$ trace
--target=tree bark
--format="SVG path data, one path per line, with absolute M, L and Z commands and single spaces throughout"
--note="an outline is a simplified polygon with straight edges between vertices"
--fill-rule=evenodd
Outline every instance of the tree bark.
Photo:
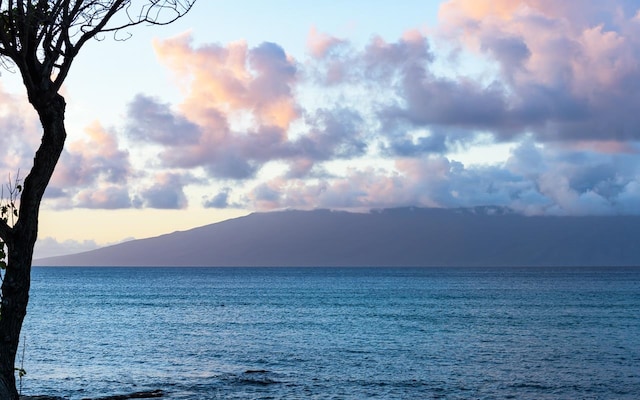
M 7 267 L 2 288 L 2 313 L 0 321 L 0 377 L 10 394 L 10 399 L 18 399 L 18 394 L 16 388 L 15 373 L 14 369 L 20 334 L 27 307 L 29 295 L 31 257 L 25 257 L 25 251 L 16 251 L 22 255 L 11 256 L 11 249 L 8 262 L 13 264 L 11 268 Z
M 15 372 L 14 368 L 22 325 L 26 314 L 29 297 L 31 266 L 34 246 L 37 238 L 39 207 L 46 188 L 52 175 L 63 148 L 66 137 L 64 122 L 65 102 L 63 97 L 57 94 L 44 93 L 37 96 L 29 96 L 32 104 L 38 113 L 43 129 L 42 142 L 35 156 L 33 167 L 24 181 L 20 202 L 18 221 L 4 240 L 7 245 L 8 262 L 2 286 L 2 301 L 0 311 L 0 395 L 3 395 L 3 385 L 9 396 L 6 400 L 17 400 L 19 397 L 16 389 Z

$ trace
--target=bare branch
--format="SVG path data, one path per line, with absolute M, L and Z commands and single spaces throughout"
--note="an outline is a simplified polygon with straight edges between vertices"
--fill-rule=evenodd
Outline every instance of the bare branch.
M 27 82 L 38 76 L 51 76 L 47 91 L 52 90 L 57 92 L 66 78 L 73 60 L 85 43 L 92 38 L 101 39 L 100 33 L 113 33 L 116 40 L 122 40 L 118 33 L 125 32 L 125 39 L 132 35 L 126 29 L 139 25 L 164 25 L 169 24 L 185 15 L 193 6 L 196 0 L 8 0 L 0 1 L 0 66 L 15 64 Z

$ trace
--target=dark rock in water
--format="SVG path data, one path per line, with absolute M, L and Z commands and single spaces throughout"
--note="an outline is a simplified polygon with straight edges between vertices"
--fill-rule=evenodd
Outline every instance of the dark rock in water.
M 104 397 L 94 398 L 86 398 L 81 400 L 119 400 L 136 399 L 157 398 L 165 396 L 163 390 L 154 390 L 152 391 L 146 391 L 136 392 L 128 394 L 108 396 Z
M 267 373 L 270 371 L 264 370 L 247 370 L 243 373 L 248 374 L 263 373 Z

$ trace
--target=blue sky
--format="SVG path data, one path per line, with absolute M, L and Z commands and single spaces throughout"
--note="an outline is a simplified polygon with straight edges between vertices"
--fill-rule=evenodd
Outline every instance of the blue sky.
M 182 230 L 253 212 L 290 208 L 328 208 L 361 211 L 373 208 L 402 206 L 459 207 L 482 205 L 506 206 L 528 215 L 577 215 L 638 214 L 640 196 L 638 155 L 640 62 L 640 18 L 636 1 L 605 1 L 500 0 L 300 2 L 292 1 L 198 1 L 191 13 L 171 26 L 132 28 L 129 41 L 114 41 L 110 36 L 87 45 L 78 57 L 63 89 L 67 102 L 68 145 L 44 199 L 36 257 Z M 0 124 L 6 133 L 2 144 L 6 154 L 0 166 L 5 174 L 28 171 L 40 133 L 36 118 L 25 102 L 18 76 L 5 71 L 0 78 Z

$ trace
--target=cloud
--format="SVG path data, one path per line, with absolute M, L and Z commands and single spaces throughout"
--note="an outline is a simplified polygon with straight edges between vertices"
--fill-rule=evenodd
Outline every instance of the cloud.
M 496 79 L 488 83 L 462 77 L 450 77 L 438 75 L 435 63 L 439 59 L 432 50 L 427 38 L 418 31 L 409 31 L 394 43 L 375 36 L 363 50 L 355 49 L 344 55 L 335 55 L 319 60 L 319 64 L 330 63 L 331 67 L 314 67 L 314 74 L 328 74 L 337 68 L 349 70 L 340 83 L 343 88 L 339 93 L 342 101 L 360 93 L 369 93 L 368 97 L 358 96 L 347 103 L 358 104 L 357 112 L 365 116 L 370 123 L 367 128 L 378 126 L 376 136 L 386 142 L 383 146 L 389 154 L 405 155 L 446 151 L 450 144 L 465 141 L 474 142 L 477 131 L 501 130 L 511 137 L 523 131 L 522 127 L 514 126 L 513 118 L 510 113 L 507 95 L 508 88 Z M 321 83 L 331 81 L 332 90 L 337 91 L 338 83 L 335 78 L 315 76 L 315 80 Z M 413 133 L 417 130 L 425 130 L 432 133 L 416 140 Z
M 156 175 L 155 183 L 141 192 L 143 206 L 151 208 L 164 209 L 182 209 L 187 207 L 188 201 L 184 193 L 183 188 L 185 183 L 185 179 L 182 175 L 167 173 Z
M 85 138 L 70 142 L 62 153 L 60 160 L 46 192 L 46 198 L 50 204 L 57 208 L 69 208 L 74 207 L 115 209 L 132 207 L 128 186 L 128 180 L 134 172 L 130 163 L 129 152 L 120 148 L 116 132 L 104 128 L 97 120 L 84 129 Z
M 57 241 L 56 239 L 49 237 L 39 238 L 35 244 L 34 255 L 34 259 L 58 256 L 83 252 L 93 250 L 99 247 L 95 241 L 91 240 L 77 241 L 73 240 Z
M 126 186 L 119 186 L 109 185 L 111 186 L 85 189 L 80 190 L 74 197 L 70 207 L 76 207 L 94 209 L 117 209 L 130 208 L 133 204 L 128 190 Z
M 529 215 L 600 215 L 634 213 L 640 209 L 630 200 L 638 194 L 640 170 L 633 154 L 624 156 L 540 147 L 531 142 L 525 142 L 512 151 L 512 156 L 505 164 L 465 167 L 462 163 L 437 155 L 419 158 L 398 158 L 392 168 L 350 168 L 344 175 L 310 181 L 301 179 L 277 178 L 256 185 L 246 197 L 249 204 L 256 209 L 311 208 L 364 209 L 405 206 L 444 207 L 471 207 L 483 205 L 505 206 Z
M 629 1 L 579 3 L 544 0 L 453 0 L 442 3 L 438 25 L 426 32 L 409 28 L 399 39 L 375 35 L 363 46 L 310 28 L 306 58 L 293 58 L 282 46 L 268 41 L 254 46 L 244 42 L 196 45 L 189 34 L 153 43 L 159 60 L 170 69 L 183 92 L 183 99 L 175 105 L 142 93 L 128 103 L 124 127 L 105 129 L 97 123 L 87 128 L 88 140 L 71 142 L 47 194 L 48 198 L 67 205 L 93 207 L 188 208 L 188 186 L 219 182 L 200 197 L 202 206 L 214 208 L 245 207 L 260 209 L 328 207 L 359 209 L 404 206 L 462 207 L 481 205 L 505 205 L 527 214 L 596 214 L 640 212 L 634 201 L 639 194 L 637 156 L 640 146 L 640 62 L 640 14 Z M 485 144 L 511 144 L 510 158 L 485 165 L 460 162 L 451 154 Z M 147 171 L 135 170 L 119 140 L 133 146 L 131 152 L 146 158 Z M 22 124 L 1 114 L 0 124 Z M 134 187 L 128 183 L 134 176 L 142 182 Z
M 52 178 L 52 185 L 60 187 L 79 186 L 85 186 L 100 181 L 116 184 L 124 183 L 130 172 L 129 152 L 125 150 L 120 150 L 116 134 L 105 129 L 97 120 L 85 128 L 84 132 L 87 138 L 69 143 L 61 156 L 61 160 Z
M 131 138 L 142 143 L 146 140 L 161 145 L 159 159 L 165 167 L 183 169 L 203 167 L 211 177 L 239 180 L 252 179 L 265 164 L 277 160 L 285 161 L 298 166 L 306 162 L 310 169 L 315 162 L 364 154 L 367 147 L 363 133 L 364 120 L 357 110 L 344 106 L 311 110 L 303 109 L 295 95 L 300 80 L 298 63 L 284 52 L 280 46 L 267 42 L 252 48 L 241 41 L 224 46 L 212 44 L 194 48 L 188 36 L 181 36 L 170 40 L 154 43 L 158 55 L 173 71 L 186 88 L 186 96 L 182 104 L 174 108 L 148 96 L 139 95 L 129 105 L 127 115 L 127 130 Z M 292 123 L 299 121 L 305 129 L 292 136 Z
M 401 133 L 417 129 L 459 132 L 466 129 L 466 140 L 473 141 L 477 131 L 488 132 L 499 142 L 517 140 L 524 135 L 533 135 L 539 142 L 639 140 L 640 119 L 636 113 L 640 100 L 635 94 L 640 81 L 640 35 L 640 20 L 635 9 L 628 2 L 594 3 L 585 4 L 531 0 L 479 1 L 452 0 L 441 5 L 440 24 L 429 38 L 417 31 L 409 31 L 394 43 L 375 36 L 364 49 L 353 49 L 348 42 L 311 30 L 309 41 L 315 63 L 311 70 L 318 75 L 315 81 L 332 88 L 341 85 L 355 93 L 361 90 L 385 94 L 369 104 L 377 113 L 384 135 L 392 135 L 402 154 L 410 140 Z M 430 43 L 438 41 L 476 58 L 485 71 L 482 75 L 441 72 L 448 62 L 446 54 L 436 52 Z M 433 145 L 419 145 L 415 150 L 432 151 Z M 351 50 L 342 52 L 330 50 L 347 47 Z M 439 142 L 451 143 L 450 139 Z
M 364 131 L 364 121 L 361 115 L 352 109 L 346 108 L 336 108 L 332 109 L 319 109 L 312 115 L 307 115 L 307 122 L 309 126 L 308 132 L 296 139 L 289 142 L 286 153 L 295 160 L 305 159 L 311 162 L 338 159 L 349 159 L 363 155 L 367 152 L 368 145 Z
M 188 82 L 189 93 L 183 105 L 184 113 L 188 118 L 201 124 L 206 124 L 209 110 L 215 110 L 219 113 L 250 111 L 260 125 L 271 125 L 286 129 L 298 113 L 295 101 L 292 95 L 291 86 L 297 79 L 297 67 L 295 61 L 288 56 L 278 44 L 266 42 L 250 50 L 244 42 L 231 43 L 226 47 L 213 44 L 197 48 L 193 48 L 190 36 L 182 36 L 165 41 L 155 41 L 154 46 L 159 59 L 170 66 L 183 82 Z
M 316 58 L 322 58 L 327 57 L 332 50 L 347 42 L 346 40 L 333 37 L 329 35 L 318 31 L 316 27 L 312 26 L 309 32 L 307 40 L 307 47 L 311 55 Z
M 26 96 L 9 93 L 0 85 L 0 133 L 0 148 L 2 148 L 3 155 L 0 159 L 0 169 L 8 173 L 1 178 L 6 178 L 10 172 L 14 177 L 18 170 L 26 171 L 32 166 L 33 154 L 39 144 L 39 140 L 42 132 L 37 115 L 28 102 Z
M 637 10 L 631 3 L 622 1 L 582 3 L 532 0 L 528 1 L 484 1 L 452 0 L 442 5 L 440 15 L 446 38 L 494 60 L 502 71 L 498 78 L 506 85 L 503 116 L 492 126 L 499 138 L 507 123 L 533 134 L 541 141 L 596 140 L 637 140 L 639 136 L 640 120 L 634 110 L 640 105 L 640 99 L 634 95 L 640 76 L 640 66 L 637 62 L 640 52 L 640 21 L 636 18 Z
M 164 104 L 145 95 L 139 94 L 132 101 L 128 106 L 128 114 L 136 117 L 129 119 L 129 124 L 126 130 L 129 136 L 139 141 L 150 141 L 166 145 L 173 145 L 181 143 L 194 143 L 198 138 L 200 134 L 199 127 L 182 116 L 172 111 L 168 104 Z
M 227 189 L 220 192 L 214 196 L 210 198 L 204 198 L 203 204 L 205 208 L 214 208 L 223 209 L 229 206 L 228 200 L 229 194 L 229 190 Z
M 156 52 L 161 60 L 171 67 L 186 87 L 187 95 L 178 111 L 171 110 L 167 105 L 145 96 L 138 96 L 130 106 L 128 112 L 129 130 L 133 137 L 141 139 L 149 138 L 168 147 L 159 155 L 167 166 L 183 168 L 203 166 L 215 177 L 238 179 L 251 178 L 262 163 L 272 158 L 283 156 L 289 125 L 298 117 L 299 111 L 291 89 L 296 80 L 297 64 L 276 44 L 266 42 L 250 50 L 244 42 L 231 43 L 227 46 L 211 45 L 194 48 L 189 37 L 181 36 L 174 39 L 155 43 Z
M 244 206 L 239 203 L 234 203 L 230 202 L 231 187 L 226 187 L 221 189 L 218 193 L 210 197 L 207 196 L 203 198 L 203 202 L 202 203 L 205 208 L 214 208 L 218 209 L 235 208 L 241 208 Z
M 248 194 L 248 201 L 252 204 L 254 208 L 261 209 L 267 209 L 267 210 L 286 207 L 291 201 L 283 203 L 282 198 L 282 186 L 284 183 L 280 180 L 274 180 L 270 182 L 265 182 L 258 185 Z

